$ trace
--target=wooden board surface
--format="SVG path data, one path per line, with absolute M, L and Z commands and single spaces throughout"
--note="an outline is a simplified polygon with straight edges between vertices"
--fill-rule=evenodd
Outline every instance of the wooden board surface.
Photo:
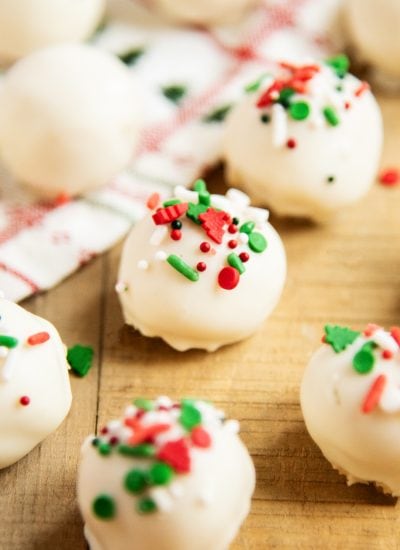
M 245 342 L 224 348 L 213 354 L 197 351 L 182 353 L 172 350 L 160 340 L 147 339 L 125 326 L 114 290 L 121 246 L 97 259 L 52 291 L 28 300 L 22 305 L 55 323 L 68 346 L 78 342 L 92 345 L 96 353 L 95 366 L 84 380 L 71 377 L 74 399 L 71 413 L 60 429 L 18 463 L 0 472 L 0 549 L 77 550 L 86 548 L 75 498 L 75 478 L 80 445 L 85 435 L 94 432 L 98 424 L 119 415 L 131 397 L 169 394 L 173 397 L 193 395 L 211 399 L 226 410 L 227 414 L 241 421 L 242 435 L 253 457 L 257 471 L 257 485 L 251 512 L 232 548 L 236 550 L 253 550 L 274 548 L 393 549 L 400 547 L 399 512 L 396 500 L 382 495 L 372 487 L 359 485 L 348 488 L 343 478 L 332 469 L 306 433 L 299 406 L 299 386 L 304 366 L 320 339 L 325 322 L 344 323 L 361 329 L 369 320 L 389 326 L 400 322 L 400 187 L 391 189 L 376 185 L 366 199 L 341 216 L 334 225 L 318 227 L 302 222 L 273 220 L 285 243 L 288 255 L 289 273 L 283 298 L 273 316 L 255 336 Z M 383 166 L 400 165 L 400 100 L 387 97 L 381 99 L 387 134 Z

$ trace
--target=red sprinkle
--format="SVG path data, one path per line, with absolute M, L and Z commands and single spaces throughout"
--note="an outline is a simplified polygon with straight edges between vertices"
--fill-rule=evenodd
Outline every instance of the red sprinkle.
M 400 175 L 399 170 L 395 169 L 387 169 L 383 171 L 382 171 L 379 176 L 379 181 L 382 185 L 389 186 L 393 186 L 399 183 L 400 177 Z
M 228 232 L 232 234 L 236 233 L 238 230 L 236 225 L 234 224 L 230 224 L 228 227 Z
M 381 373 L 375 380 L 371 386 L 364 400 L 361 408 L 362 412 L 366 414 L 371 412 L 378 404 L 386 384 L 387 379 L 385 375 Z
M 50 339 L 50 337 L 49 333 L 45 332 L 40 332 L 32 335 L 28 337 L 27 342 L 29 345 L 33 346 L 44 343 Z
M 104 435 L 108 433 L 108 429 L 107 427 L 103 427 L 100 432 L 103 436 Z
M 30 398 L 27 396 L 22 396 L 20 399 L 20 404 L 23 406 L 28 406 L 30 403 Z
M 151 194 L 148 199 L 146 203 L 147 209 L 148 207 L 151 211 L 152 210 L 156 209 L 159 204 L 160 200 L 160 196 L 158 192 L 157 194 L 156 192 L 152 194 Z
M 370 89 L 370 87 L 368 83 L 364 81 L 362 81 L 358 89 L 356 90 L 354 94 L 356 97 L 360 97 L 363 93 Z
M 250 257 L 248 253 L 247 252 L 243 252 L 239 254 L 239 257 L 242 262 L 245 263 L 249 260 Z
M 397 343 L 399 346 L 400 344 L 400 327 L 395 326 L 390 329 L 390 333 L 391 335 Z
M 344 105 L 346 110 L 349 110 L 351 107 L 351 103 L 348 101 L 346 101 Z
M 297 144 L 296 140 L 293 138 L 289 138 L 286 144 L 289 149 L 293 149 L 296 148 Z
M 321 342 L 324 343 L 326 343 L 326 335 L 324 334 L 321 338 Z
M 238 243 L 236 240 L 230 240 L 228 243 L 229 248 L 233 249 L 237 247 Z
M 206 231 L 208 237 L 217 243 L 221 245 L 226 225 L 231 223 L 231 218 L 228 213 L 222 211 L 218 211 L 213 208 L 208 208 L 206 212 L 199 214 L 198 218 L 202 224 L 203 229 Z
M 118 437 L 114 436 L 112 436 L 109 441 L 112 446 L 113 444 L 113 446 L 118 444 L 119 442 L 119 441 Z
M 173 229 L 170 235 L 173 240 L 177 241 L 181 239 L 182 235 L 181 231 L 178 229 Z
M 198 447 L 205 448 L 206 448 L 210 447 L 211 443 L 211 437 L 209 433 L 203 428 L 201 426 L 197 426 L 192 430 L 191 435 L 191 440 L 194 445 Z
M 155 224 L 160 225 L 172 222 L 180 217 L 187 211 L 188 207 L 188 203 L 178 203 L 180 204 L 173 205 L 163 208 L 159 208 L 156 212 L 152 217 Z
M 381 329 L 381 327 L 380 326 L 373 323 L 369 323 L 364 331 L 364 335 L 367 337 L 371 337 L 373 335 L 376 330 Z
M 206 242 L 202 242 L 200 245 L 200 250 L 204 253 L 205 253 L 209 252 L 211 247 L 210 243 Z
M 206 270 L 207 266 L 205 262 L 198 262 L 197 266 L 196 267 L 199 272 L 204 272 Z
M 163 445 L 159 451 L 157 455 L 158 459 L 163 461 L 170 465 L 176 472 L 181 473 L 186 473 L 190 472 L 190 459 L 189 450 L 186 442 L 183 438 L 175 441 L 170 441 Z
M 218 279 L 218 283 L 220 287 L 226 290 L 232 290 L 238 285 L 240 277 L 239 271 L 234 268 L 230 266 L 229 267 L 225 267 L 219 272 Z
M 58 207 L 59 206 L 63 206 L 63 205 L 68 203 L 71 201 L 71 197 L 66 193 L 60 193 L 54 200 L 54 205 Z
M 382 358 L 385 359 L 391 359 L 393 356 L 393 352 L 389 350 L 383 350 L 382 354 Z

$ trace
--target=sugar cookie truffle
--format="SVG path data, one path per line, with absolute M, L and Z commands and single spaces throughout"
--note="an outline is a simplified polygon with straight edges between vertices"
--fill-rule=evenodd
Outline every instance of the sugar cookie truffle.
M 173 347 L 181 351 L 191 348 L 198 348 L 214 351 L 219 347 L 248 337 L 260 326 L 278 302 L 286 277 L 286 263 L 283 245 L 277 233 L 267 221 L 268 211 L 251 207 L 247 195 L 231 188 L 225 196 L 209 194 L 203 180 L 198 180 L 193 191 L 177 186 L 173 198 L 159 205 L 157 198 L 151 197 L 148 204 L 153 210 L 133 228 L 124 246 L 117 287 L 126 321 L 147 336 L 161 337 Z
M 375 68 L 381 73 L 400 82 L 400 37 L 399 33 L 400 21 L 400 3 L 396 0 L 348 0 L 344 3 L 350 40 L 355 47 L 361 59 Z
M 11 465 L 24 456 L 59 426 L 67 414 L 71 404 L 71 394 L 65 348 L 58 333 L 52 324 L 32 314 L 15 304 L 0 297 L 0 469 Z
M 154 0 L 150 3 L 152 8 L 157 10 L 167 17 L 180 23 L 206 25 L 230 23 L 236 21 L 250 9 L 260 3 L 260 0 Z
M 348 59 L 344 56 L 338 56 L 321 64 L 316 63 L 299 66 L 281 62 L 279 73 L 274 77 L 267 76 L 249 84 L 247 97 L 235 107 L 227 122 L 224 150 L 228 183 L 244 188 L 258 204 L 266 204 L 280 215 L 305 217 L 322 220 L 330 217 L 333 212 L 360 199 L 369 189 L 377 172 L 382 146 L 382 123 L 379 108 L 367 85 L 348 73 Z
M 94 30 L 99 23 L 104 11 L 105 0 L 0 0 L 0 59 L 13 60 L 28 54 L 34 50 L 56 43 L 71 41 L 78 41 L 85 40 Z
M 85 523 L 85 532 L 91 550 L 140 550 L 148 549 L 169 550 L 226 550 L 248 513 L 255 482 L 254 466 L 246 448 L 238 436 L 239 424 L 234 420 L 225 420 L 223 413 L 207 402 L 187 399 L 174 403 L 167 397 L 161 397 L 153 401 L 139 399 L 126 409 L 125 414 L 121 419 L 108 422 L 97 437 L 89 437 L 83 445 L 78 480 L 78 501 Z
M 73 195 L 106 183 L 130 162 L 139 134 L 139 121 L 138 88 L 127 68 L 114 56 L 91 46 L 67 44 L 40 50 L 17 62 L 5 77 L 0 94 L 0 153 L 7 168 L 19 179 L 33 187 L 41 195 L 50 197 L 62 193 Z
M 372 482 L 394 496 L 400 496 L 400 328 L 394 327 L 388 332 L 376 325 L 370 324 L 363 333 L 345 328 L 329 325 L 325 327 L 324 345 L 314 354 L 305 372 L 301 388 L 301 406 L 307 428 L 312 438 L 332 465 L 347 477 L 348 484 Z

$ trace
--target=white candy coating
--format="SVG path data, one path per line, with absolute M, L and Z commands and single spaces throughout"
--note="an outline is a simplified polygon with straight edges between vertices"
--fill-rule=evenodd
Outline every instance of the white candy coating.
M 358 482 L 372 482 L 395 496 L 400 496 L 400 356 L 398 343 L 391 336 L 380 329 L 376 334 L 368 337 L 361 335 L 343 351 L 336 353 L 329 344 L 323 345 L 312 357 L 305 371 L 301 387 L 301 406 L 307 428 L 311 436 L 324 455 L 336 469 L 345 474 L 349 485 Z M 361 374 L 353 368 L 353 358 L 366 342 L 384 342 L 384 348 L 380 345 L 372 351 L 375 359 L 375 364 L 370 372 Z M 373 385 L 380 376 L 384 377 L 383 391 L 372 406 L 370 401 L 365 413 L 365 407 Z M 396 350 L 391 358 L 384 359 L 383 351 Z
M 236 21 L 246 13 L 250 9 L 259 3 L 261 0 L 151 0 L 151 6 L 158 10 L 166 16 L 178 22 L 189 24 L 222 24 Z
M 56 43 L 70 41 L 80 41 L 86 39 L 94 30 L 99 23 L 104 11 L 105 0 L 0 0 L 0 57 L 10 61 L 28 54 L 34 50 Z
M 0 469 L 11 465 L 24 456 L 59 426 L 69 411 L 72 397 L 69 382 L 65 348 L 55 327 L 45 320 L 30 313 L 13 303 L 0 298 L 0 334 L 18 338 L 18 345 L 10 350 L 1 346 L 0 365 Z M 28 337 L 39 332 L 46 332 L 51 336 L 46 342 L 33 346 L 27 343 Z M 19 400 L 24 396 L 30 399 L 28 406 L 23 406 Z
M 356 96 L 362 82 L 350 75 L 340 80 L 331 68 L 321 65 L 320 70 L 309 82 L 305 93 L 298 93 L 290 98 L 290 102 L 304 101 L 310 106 L 310 114 L 305 120 L 294 120 L 286 109 L 278 102 L 262 109 L 257 106 L 258 101 L 275 80 L 271 76 L 265 79 L 260 90 L 247 96 L 233 110 L 227 121 L 224 150 L 228 182 L 246 190 L 255 202 L 268 206 L 280 215 L 299 216 L 322 220 L 328 218 L 336 211 L 360 199 L 370 188 L 378 169 L 383 137 L 380 110 L 371 92 L 367 90 Z M 325 118 L 323 112 L 326 107 L 334 108 L 340 123 L 333 127 Z M 291 74 L 283 70 L 278 76 L 286 78 Z M 269 122 L 261 122 L 262 115 L 270 116 Z M 294 149 L 287 146 L 288 140 L 294 140 Z
M 361 58 L 383 73 L 400 81 L 400 37 L 399 33 L 400 21 L 400 3 L 396 0 L 347 0 L 344 5 L 350 39 L 356 48 Z
M 60 193 L 77 194 L 106 183 L 120 170 L 126 167 L 133 155 L 139 132 L 139 110 L 137 85 L 124 65 L 114 56 L 90 46 L 67 44 L 38 51 L 19 61 L 6 75 L 0 94 L 0 150 L 4 163 L 16 177 L 35 188 L 43 196 L 54 196 Z
M 267 221 L 268 213 L 261 217 L 261 210 L 248 207 L 248 197 L 242 193 L 228 197 L 212 195 L 212 205 L 216 196 L 223 200 L 224 208 L 233 216 L 237 216 L 242 223 L 253 219 L 256 225 L 254 231 L 263 235 L 268 243 L 265 251 L 261 253 L 253 252 L 238 232 L 233 234 L 226 230 L 221 246 L 208 237 L 203 227 L 190 220 L 184 215 L 179 219 L 183 223 L 181 240 L 175 241 L 170 237 L 171 225 L 167 223 L 168 231 L 161 243 L 154 244 L 154 233 L 160 226 L 154 224 L 151 212 L 133 228 L 124 245 L 119 273 L 119 281 L 125 284 L 127 290 L 119 294 L 126 322 L 147 336 L 162 338 L 173 347 L 181 351 L 191 348 L 198 348 L 214 351 L 220 346 L 241 340 L 255 332 L 275 307 L 282 291 L 286 275 L 286 262 L 284 249 L 278 234 Z M 227 256 L 233 252 L 237 255 L 246 251 L 250 257 L 244 265 L 245 271 L 240 277 L 239 283 L 232 291 L 221 288 L 218 283 L 219 272 L 228 265 Z M 198 282 L 190 281 L 165 261 L 171 254 L 179 256 L 194 270 L 199 262 L 206 263 L 206 270 L 200 273 Z M 204 240 L 212 246 L 210 252 L 202 253 L 199 247 Z M 234 250 L 228 247 L 229 240 L 238 240 L 238 245 Z M 147 270 L 140 269 L 143 261 L 147 261 Z M 216 202 L 222 204 L 222 200 Z
M 78 479 L 78 501 L 85 523 L 85 534 L 92 550 L 209 550 L 226 550 L 249 511 L 255 480 L 254 466 L 247 450 L 237 434 L 225 428 L 216 409 L 207 403 L 195 400 L 195 405 L 201 410 L 202 418 L 201 426 L 211 437 L 211 447 L 203 448 L 189 445 L 190 472 L 175 473 L 173 479 L 165 485 L 147 487 L 141 494 L 130 493 L 124 486 L 125 475 L 133 469 L 148 470 L 155 460 L 122 456 L 115 447 L 108 456 L 102 456 L 91 443 L 92 437 L 83 444 Z M 151 413 L 156 423 L 158 414 L 160 422 L 170 423 L 170 429 L 163 434 L 164 440 L 156 443 L 157 448 L 168 441 L 174 441 L 185 433 L 178 421 L 178 415 L 172 415 L 171 411 Z M 97 517 L 93 509 L 93 504 L 98 495 L 110 495 L 115 504 L 115 514 L 113 518 L 104 519 Z M 138 501 L 144 497 L 150 497 L 156 504 L 157 510 L 147 514 L 141 514 L 137 512 Z M 174 432 L 179 428 L 179 436 Z

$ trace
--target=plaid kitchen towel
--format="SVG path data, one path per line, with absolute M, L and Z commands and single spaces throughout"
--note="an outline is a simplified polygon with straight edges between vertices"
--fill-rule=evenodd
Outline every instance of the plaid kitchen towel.
M 236 27 L 220 27 L 211 29 L 164 26 L 147 12 L 142 3 L 125 0 L 114 0 L 111 4 L 111 16 L 104 27 L 98 31 L 92 41 L 96 46 L 115 53 L 128 65 L 142 87 L 145 100 L 144 126 L 139 147 L 131 166 L 112 180 L 105 188 L 70 201 L 38 202 L 7 175 L 1 172 L 0 233 L 0 288 L 8 299 L 17 301 L 37 292 L 51 288 L 96 255 L 108 249 L 126 234 L 130 227 L 144 212 L 147 197 L 155 191 L 167 196 L 171 188 L 178 184 L 188 185 L 205 170 L 220 160 L 224 119 L 232 106 L 243 94 L 245 85 L 261 75 L 278 59 L 303 60 L 308 57 L 322 57 L 335 48 L 330 31 L 338 10 L 339 0 L 268 0 Z

